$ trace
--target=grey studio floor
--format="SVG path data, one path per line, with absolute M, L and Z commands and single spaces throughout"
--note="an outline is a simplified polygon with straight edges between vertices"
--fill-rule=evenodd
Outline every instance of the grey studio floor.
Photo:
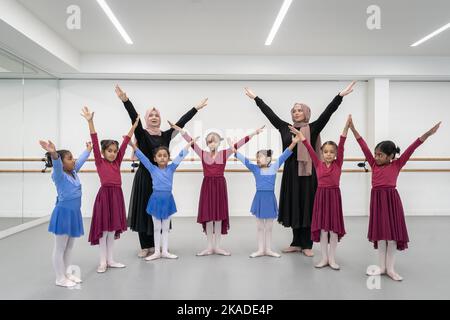
M 329 269 L 315 269 L 312 264 L 319 259 L 319 245 L 314 246 L 316 257 L 311 259 L 299 254 L 284 254 L 280 259 L 265 257 L 252 259 L 247 256 L 256 248 L 256 227 L 253 217 L 237 217 L 231 219 L 230 234 L 223 239 L 223 247 L 233 251 L 230 257 L 216 256 L 196 257 L 195 252 L 204 248 L 205 240 L 194 218 L 174 218 L 173 229 L 169 236 L 171 251 L 180 257 L 176 260 L 161 260 L 146 262 L 137 257 L 138 241 L 136 232 L 127 232 L 116 242 L 115 259 L 126 264 L 127 268 L 119 270 L 109 270 L 104 274 L 97 274 L 98 248 L 88 244 L 86 235 L 75 243 L 72 263 L 80 266 L 84 283 L 75 289 L 55 287 L 51 258 L 53 238 L 46 230 L 46 223 L 0 241 L 1 273 L 0 299 L 246 299 L 266 300 L 294 299 L 450 299 L 450 278 L 448 274 L 450 259 L 448 247 L 450 240 L 450 217 L 407 217 L 411 243 L 408 250 L 397 255 L 397 270 L 406 279 L 402 282 L 394 282 L 383 275 L 379 280 L 379 286 L 374 289 L 368 289 L 365 273 L 366 267 L 377 262 L 376 252 L 366 240 L 367 217 L 346 217 L 347 234 L 338 247 L 338 262 L 341 266 L 340 272 Z M 291 231 L 275 223 L 273 246 L 278 251 L 290 242 Z M 85 222 L 85 230 L 90 230 L 88 218 Z

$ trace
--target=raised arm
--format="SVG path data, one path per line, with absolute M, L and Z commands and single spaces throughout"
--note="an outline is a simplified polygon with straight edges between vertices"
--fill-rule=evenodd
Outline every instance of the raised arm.
M 52 161 L 53 168 L 52 173 L 52 177 L 54 181 L 57 181 L 62 178 L 64 173 L 63 168 L 62 159 L 58 156 L 60 155 L 56 152 L 56 148 L 53 142 L 49 141 L 39 140 L 39 143 L 43 149 L 49 153 L 51 157 Z
M 348 117 L 342 133 L 339 140 L 337 153 L 336 162 L 339 166 L 342 166 L 343 165 L 344 155 L 344 147 L 349 128 L 350 128 L 350 124 L 352 123 L 352 118 L 350 114 Z
M 353 92 L 353 88 L 356 82 L 352 81 L 350 84 L 335 97 L 334 98 L 322 113 L 316 121 L 315 121 L 311 124 L 315 129 L 318 133 L 320 133 L 329 121 L 332 115 L 338 108 L 341 103 L 342 103 L 343 97 Z
M 196 154 L 202 159 L 203 151 L 197 144 L 194 139 L 192 139 L 188 133 L 180 127 L 179 126 L 168 121 L 168 122 L 172 129 L 173 129 L 180 133 L 185 140 L 189 143 L 190 143 L 192 142 L 191 146 Z
M 157 167 L 151 163 L 149 159 L 144 155 L 140 149 L 136 148 L 135 150 L 134 148 L 135 154 L 136 156 L 139 160 L 152 175 L 152 173 Z
M 86 145 L 86 149 L 78 158 L 75 164 L 75 171 L 78 172 L 80 171 L 82 167 L 89 157 L 91 152 L 93 148 L 93 146 L 91 142 L 87 142 Z
M 346 136 L 341 135 L 340 138 L 338 145 L 336 160 L 337 166 L 338 164 L 341 168 L 342 167 L 344 160 L 344 147 L 346 139 Z
M 89 127 L 91 138 L 92 144 L 93 146 L 95 163 L 97 164 L 101 163 L 102 158 L 99 146 L 98 138 L 97 134 L 95 130 L 94 124 L 93 122 L 94 112 L 91 112 L 86 106 L 82 108 L 82 110 L 81 115 L 87 120 Z
M 410 158 L 415 150 L 432 135 L 436 133 L 440 126 L 441 122 L 440 122 L 435 125 L 429 130 L 420 137 L 413 142 L 400 156 L 397 161 L 394 162 L 400 167 L 400 168 L 404 166 Z
M 117 162 L 118 160 L 119 164 L 121 163 L 125 155 L 127 146 L 133 135 L 136 128 L 137 128 L 139 121 L 139 114 L 133 125 L 126 136 L 123 136 L 123 140 L 120 146 L 116 160 Z
M 180 128 L 184 128 L 185 125 L 195 116 L 197 112 L 207 106 L 208 102 L 208 98 L 205 98 L 200 102 L 193 108 L 191 109 L 178 120 L 175 125 L 179 127 Z M 171 126 L 171 128 L 163 133 L 170 136 L 170 140 L 171 139 L 175 136 L 173 134 L 175 129 Z
M 129 99 L 124 91 L 117 85 L 116 84 L 115 92 L 118 97 L 123 103 L 125 108 L 128 113 L 133 124 L 138 116 L 138 114 L 132 103 Z M 137 139 L 139 144 L 142 145 L 142 142 L 144 138 L 144 133 L 145 131 L 142 125 L 142 121 L 139 121 L 137 126 L 135 130 L 136 139 Z
M 356 139 L 358 143 L 366 158 L 366 159 L 370 166 L 374 166 L 375 164 L 375 160 L 373 155 L 371 151 L 368 147 L 366 143 L 357 130 L 352 119 L 349 123 L 349 127 Z
M 245 88 L 245 93 L 250 99 L 254 100 L 256 104 L 274 127 L 279 130 L 284 126 L 288 126 L 288 123 L 279 118 L 269 106 L 259 97 L 251 90 L 249 88 Z
M 229 158 L 235 151 L 244 145 L 254 136 L 260 134 L 263 130 L 265 126 L 265 125 L 260 128 L 258 128 L 258 129 L 247 136 L 246 136 L 234 144 L 233 147 L 229 147 L 225 152 L 225 159 Z
M 252 172 L 255 173 L 257 172 L 258 166 L 252 163 L 251 162 L 250 160 L 240 153 L 238 152 L 236 152 L 236 158 L 240 160 L 244 165 L 246 167 Z
M 277 171 L 283 164 L 292 154 L 293 153 L 291 149 L 287 148 L 286 148 L 283 153 L 279 156 L 276 162 L 271 167 L 273 166 L 275 171 Z

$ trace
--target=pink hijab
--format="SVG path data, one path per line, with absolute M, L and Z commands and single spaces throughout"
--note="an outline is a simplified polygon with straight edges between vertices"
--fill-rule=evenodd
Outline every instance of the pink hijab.
M 159 110 L 153 107 L 154 108 L 149 108 L 146 112 L 145 117 L 145 121 L 146 125 L 145 130 L 147 130 L 148 131 L 150 135 L 160 136 L 162 135 L 162 131 L 160 129 L 160 124 L 156 126 L 152 125 L 152 124 L 149 119 L 151 112 L 155 111 L 161 120 L 161 118 Z M 134 162 L 138 160 L 136 156 L 134 151 L 132 151 L 131 158 Z M 135 140 L 135 144 L 138 145 L 136 138 Z
M 161 136 L 162 133 L 160 128 L 160 124 L 161 122 L 157 125 L 156 126 L 151 123 L 149 119 L 150 114 L 154 111 L 155 111 L 160 119 L 161 119 L 160 113 L 159 110 L 153 107 L 147 110 L 145 116 L 146 130 L 151 134 L 149 135 L 154 135 Z
M 311 143 L 311 136 L 309 122 L 311 114 L 311 108 L 305 104 L 301 103 L 295 103 L 291 111 L 293 126 L 301 131 L 305 137 L 308 142 Z M 298 143 L 297 148 L 298 172 L 298 176 L 312 176 L 312 160 L 304 144 L 302 143 Z M 296 106 L 300 106 L 300 107 L 304 114 L 304 120 L 299 122 L 295 122 L 293 118 L 293 111 Z M 322 153 L 320 152 L 321 144 L 321 139 L 320 134 L 317 137 L 315 146 L 313 146 L 319 159 L 322 159 Z

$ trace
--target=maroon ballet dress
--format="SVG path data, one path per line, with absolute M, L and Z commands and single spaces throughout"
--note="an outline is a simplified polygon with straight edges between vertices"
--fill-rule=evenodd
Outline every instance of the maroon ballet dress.
M 374 249 L 378 248 L 378 241 L 383 240 L 390 240 L 396 241 L 398 250 L 403 250 L 407 248 L 409 240 L 402 203 L 396 187 L 397 179 L 401 169 L 407 162 L 416 148 L 422 144 L 421 140 L 417 139 L 403 152 L 399 158 L 386 165 L 378 166 L 372 154 L 362 137 L 357 140 L 368 162 L 372 169 L 372 186 L 370 204 L 370 214 L 368 232 L 368 240 L 374 243 Z
M 120 167 L 130 138 L 126 135 L 119 149 L 116 159 L 112 163 L 102 157 L 99 146 L 97 134 L 95 133 L 91 135 L 96 166 L 101 183 L 101 186 L 97 194 L 94 205 L 89 237 L 89 242 L 93 245 L 99 244 L 99 239 L 103 236 L 103 232 L 115 232 L 115 239 L 119 238 L 121 233 L 127 230 L 126 212 L 124 198 L 121 186 L 121 180 Z
M 345 234 L 345 229 L 343 216 L 341 194 L 339 186 L 343 162 L 344 148 L 346 137 L 341 136 L 339 141 L 336 159 L 328 166 L 318 158 L 315 151 L 307 140 L 303 141 L 310 155 L 314 165 L 318 182 L 318 187 L 315 196 L 313 210 L 311 229 L 311 239 L 315 242 L 320 242 L 320 236 L 321 230 L 329 232 L 335 232 L 338 236 L 338 242 Z
M 197 222 L 203 225 L 203 230 L 206 231 L 206 223 L 212 221 L 222 221 L 222 228 L 221 233 L 226 235 L 229 228 L 229 218 L 228 201 L 226 180 L 224 176 L 224 172 L 227 160 L 233 153 L 231 148 L 219 151 L 212 157 L 210 152 L 203 151 L 195 142 L 192 147 L 196 153 L 201 157 L 204 176 L 200 193 Z M 248 135 L 234 145 L 237 150 L 251 139 Z M 183 136 L 186 141 L 190 142 L 192 139 L 186 132 Z

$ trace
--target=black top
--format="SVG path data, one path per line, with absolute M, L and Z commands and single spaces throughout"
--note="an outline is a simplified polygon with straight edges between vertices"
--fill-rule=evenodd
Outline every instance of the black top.
M 155 135 L 151 135 L 148 131 L 143 128 L 141 120 L 140 119 L 138 125 L 134 133 L 137 140 L 139 149 L 147 156 L 152 163 L 156 165 L 154 161 L 153 152 L 154 149 L 160 146 L 164 146 L 169 147 L 170 142 L 173 137 L 178 133 L 172 128 L 161 132 L 161 136 Z M 182 128 L 194 117 L 197 112 L 197 108 L 192 108 L 185 114 L 179 119 L 176 125 Z M 132 123 L 137 119 L 138 114 L 130 100 L 128 100 L 123 103 L 128 113 Z
M 268 119 L 275 128 L 278 129 L 281 135 L 283 147 L 283 150 L 287 148 L 292 142 L 292 134 L 288 126 L 293 125 L 279 118 L 267 104 L 259 97 L 255 97 L 255 101 L 257 105 L 263 113 Z M 318 136 L 328 122 L 332 114 L 335 112 L 342 101 L 342 97 L 338 94 L 330 103 L 322 113 L 317 120 L 309 124 L 310 128 L 311 135 L 310 144 L 314 147 Z

